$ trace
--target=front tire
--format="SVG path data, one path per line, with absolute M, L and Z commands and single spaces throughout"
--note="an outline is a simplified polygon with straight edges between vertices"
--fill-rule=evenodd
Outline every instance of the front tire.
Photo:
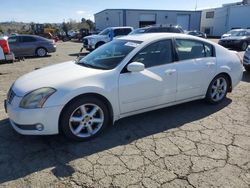
M 250 66 L 244 66 L 245 70 L 248 72 L 250 72 Z
M 78 141 L 85 141 L 95 137 L 104 131 L 107 126 L 109 122 L 109 114 L 107 106 L 99 99 L 95 97 L 82 97 L 84 98 L 79 98 L 75 100 L 66 106 L 63 111 L 61 116 L 60 123 L 60 128 L 63 133 L 70 139 Z
M 228 78 L 224 75 L 219 75 L 215 77 L 210 84 L 208 89 L 207 92 L 206 97 L 206 101 L 211 104 L 217 104 L 223 101 L 226 96 L 228 92 L 229 84 Z
M 40 57 L 45 57 L 47 54 L 47 50 L 44 48 L 38 48 L 36 51 L 37 56 Z

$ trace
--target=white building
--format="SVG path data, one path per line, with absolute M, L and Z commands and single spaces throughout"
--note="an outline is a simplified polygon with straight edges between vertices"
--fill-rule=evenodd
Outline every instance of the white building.
M 149 25 L 171 25 L 169 24 L 182 26 L 183 30 L 200 30 L 201 16 L 201 11 L 189 11 L 167 10 L 150 10 L 130 9 L 107 9 L 93 15 L 95 16 L 96 30 L 102 30 L 108 27 L 113 26 L 131 26 L 137 28 Z
M 201 22 L 201 30 L 211 36 L 220 36 L 228 31 L 232 29 L 239 28 L 246 28 L 244 29 L 250 28 L 250 0 L 245 0 L 242 2 L 227 4 L 226 4 L 219 8 L 207 9 L 202 11 Z

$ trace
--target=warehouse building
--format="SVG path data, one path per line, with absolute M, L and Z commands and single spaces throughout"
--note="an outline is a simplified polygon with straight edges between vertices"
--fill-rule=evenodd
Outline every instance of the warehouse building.
M 250 28 L 250 0 L 244 0 L 244 1 L 236 3 L 226 4 L 219 8 L 207 9 L 202 11 L 201 22 L 201 31 L 202 31 L 208 34 L 206 35 L 215 36 L 220 36 L 230 30 L 240 28 L 245 29 Z
M 94 15 L 95 19 L 96 27 L 97 30 L 102 30 L 108 27 L 123 26 L 131 26 L 137 28 L 146 26 L 151 25 L 177 25 L 181 26 L 185 30 L 200 30 L 201 16 L 201 11 L 186 11 L 164 10 L 157 10 L 123 9 L 106 9 Z

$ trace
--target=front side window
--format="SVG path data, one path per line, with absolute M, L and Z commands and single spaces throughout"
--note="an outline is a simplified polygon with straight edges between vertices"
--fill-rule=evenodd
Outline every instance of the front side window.
M 177 39 L 176 42 L 176 50 L 178 54 L 179 61 L 183 61 L 184 60 L 200 58 L 208 57 L 212 57 L 214 56 L 213 51 L 213 46 L 209 44 L 206 44 L 202 42 L 191 40 L 181 39 Z
M 139 62 L 144 64 L 146 68 L 160 65 L 172 63 L 173 61 L 172 45 L 172 41 L 170 40 L 164 40 L 152 44 L 148 46 L 143 49 L 133 58 L 131 62 Z
M 79 64 L 88 67 L 98 69 L 109 70 L 114 68 L 117 67 L 126 56 L 142 42 L 138 41 L 118 40 L 114 40 L 114 41 L 108 43 L 98 48 L 88 55 L 81 59 L 78 63 Z
M 124 33 L 122 29 L 116 29 L 115 28 L 114 33 L 115 38 L 116 36 L 120 36 L 124 35 Z

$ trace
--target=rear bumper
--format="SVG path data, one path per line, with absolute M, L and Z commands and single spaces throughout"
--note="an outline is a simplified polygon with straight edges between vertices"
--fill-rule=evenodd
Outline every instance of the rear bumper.
M 0 61 L 14 61 L 15 60 L 15 56 L 14 53 L 10 52 L 12 53 L 7 54 L 3 54 L 3 56 L 4 57 L 0 58 Z

